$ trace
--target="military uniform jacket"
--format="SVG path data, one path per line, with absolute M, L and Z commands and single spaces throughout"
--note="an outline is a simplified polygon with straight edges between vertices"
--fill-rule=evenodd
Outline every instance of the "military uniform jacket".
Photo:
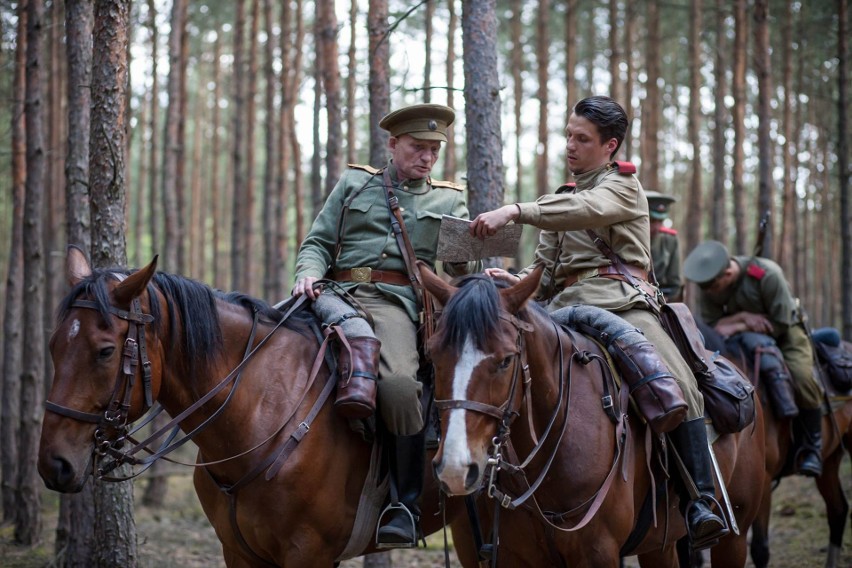
M 368 166 L 350 166 L 336 184 L 300 247 L 296 262 L 296 280 L 308 277 L 324 278 L 333 264 L 335 272 L 359 267 L 369 267 L 375 270 L 392 271 L 408 273 L 397 241 L 391 230 L 390 217 L 380 171 Z M 395 168 L 391 162 L 389 171 L 409 238 L 417 258 L 434 267 L 441 217 L 446 214 L 462 218 L 469 218 L 462 187 L 448 182 L 433 181 L 428 178 L 398 182 Z M 376 287 L 392 301 L 404 307 L 414 322 L 419 318 L 414 292 L 411 287 L 377 283 Z M 333 263 L 338 237 L 338 224 L 347 201 L 349 205 L 340 233 L 341 245 L 338 257 Z M 452 266 L 448 263 L 444 268 L 450 275 L 464 271 L 466 265 Z M 356 282 L 340 282 L 343 289 L 347 290 L 360 284 Z
M 670 233 L 662 230 L 651 239 L 651 254 L 654 266 L 654 270 L 659 286 L 667 295 L 675 296 L 680 292 L 682 285 L 680 252 L 679 247 L 679 240 L 674 232 Z
M 647 200 L 640 183 L 634 175 L 619 170 L 619 166 L 613 163 L 575 177 L 576 185 L 575 191 L 542 196 L 535 203 L 521 203 L 518 222 L 530 224 L 543 229 L 540 234 L 533 265 L 523 270 L 522 275 L 528 273 L 540 263 L 546 267 L 540 289 L 540 295 L 546 295 L 552 280 L 556 294 L 548 307 L 549 311 L 575 304 L 590 304 L 612 311 L 620 311 L 647 306 L 645 296 L 628 284 L 615 279 L 596 276 L 585 277 L 595 273 L 596 269 L 611 264 L 584 230 L 593 229 L 624 262 L 648 271 L 651 265 L 650 246 L 650 226 Z M 581 280 L 572 286 L 563 288 L 568 275 L 579 275 Z
M 702 292 L 699 293 L 699 304 L 702 317 L 708 324 L 713 325 L 722 317 L 740 312 L 746 312 L 764 314 L 773 324 L 773 337 L 777 339 L 786 333 L 789 327 L 800 322 L 795 300 L 790 291 L 782 270 L 776 263 L 768 259 L 760 257 L 736 256 L 733 260 L 738 263 L 741 269 L 740 277 L 731 287 L 728 297 L 721 301 L 714 300 Z

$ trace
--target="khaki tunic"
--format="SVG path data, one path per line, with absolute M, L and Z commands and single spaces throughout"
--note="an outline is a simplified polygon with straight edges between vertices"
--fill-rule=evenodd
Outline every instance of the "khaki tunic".
M 333 189 L 300 248 L 296 261 L 296 280 L 307 277 L 324 278 L 332 267 L 335 272 L 360 267 L 406 273 L 406 266 L 390 224 L 390 215 L 379 171 L 368 166 L 349 166 Z M 341 282 L 340 286 L 355 296 L 373 316 L 375 334 L 382 343 L 379 370 L 378 399 L 379 412 L 391 432 L 398 435 L 413 435 L 423 427 L 419 398 L 422 387 L 416 379 L 419 365 L 417 339 L 419 315 L 414 292 L 411 287 L 376 283 Z M 444 214 L 469 219 L 461 185 L 428 179 L 398 181 L 392 161 L 388 167 L 408 235 L 417 258 L 434 267 L 441 219 Z M 464 273 L 471 267 L 465 263 L 444 263 L 444 270 L 451 275 Z M 341 231 L 341 249 L 334 263 L 339 223 L 345 202 L 350 202 Z M 324 293 L 332 293 L 327 287 Z
M 594 275 L 596 269 L 611 264 L 584 230 L 593 228 L 625 263 L 649 271 L 651 265 L 650 242 L 650 226 L 647 201 L 640 183 L 634 175 L 620 172 L 614 163 L 575 177 L 576 188 L 574 192 L 542 196 L 536 202 L 519 204 L 521 212 L 517 222 L 534 225 L 542 229 L 533 264 L 520 272 L 523 276 L 542 263 L 546 268 L 539 294 L 545 298 L 552 280 L 556 293 L 546 308 L 550 311 L 576 304 L 592 305 L 614 312 L 642 330 L 655 347 L 681 387 L 688 407 L 687 420 L 705 416 L 703 400 L 692 372 L 652 311 L 646 296 L 625 282 Z M 566 278 L 578 274 L 580 281 L 564 289 Z
M 740 277 L 729 289 L 727 299 L 717 300 L 699 291 L 698 301 L 702 317 L 708 324 L 715 325 L 722 317 L 740 312 L 764 314 L 773 325 L 772 335 L 781 350 L 793 380 L 799 406 L 804 409 L 814 409 L 820 407 L 822 392 L 814 375 L 812 347 L 803 326 L 796 301 L 790 290 L 781 268 L 772 260 L 759 257 L 735 256 L 734 260 L 741 268 Z
M 675 233 L 666 232 L 661 230 L 651 239 L 651 254 L 654 266 L 654 271 L 660 289 L 668 301 L 675 301 L 680 298 L 682 286 L 681 265 L 679 239 Z

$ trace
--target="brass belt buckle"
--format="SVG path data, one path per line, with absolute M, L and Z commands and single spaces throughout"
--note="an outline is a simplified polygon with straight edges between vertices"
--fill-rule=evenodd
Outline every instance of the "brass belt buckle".
M 371 277 L 372 269 L 369 267 L 358 267 L 351 269 L 351 275 L 352 281 L 356 282 L 367 283 L 371 282 Z

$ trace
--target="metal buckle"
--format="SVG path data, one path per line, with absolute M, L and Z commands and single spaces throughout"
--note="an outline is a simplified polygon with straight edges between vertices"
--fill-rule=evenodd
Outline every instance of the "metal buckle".
M 369 267 L 357 267 L 351 269 L 351 280 L 354 282 L 368 283 L 371 282 L 371 277 L 372 269 Z

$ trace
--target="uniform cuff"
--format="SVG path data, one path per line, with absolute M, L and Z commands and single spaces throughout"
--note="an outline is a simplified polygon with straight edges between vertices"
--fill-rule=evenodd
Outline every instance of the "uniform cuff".
M 520 213 L 516 221 L 518 223 L 535 225 L 539 222 L 541 215 L 541 209 L 537 202 L 527 202 L 525 203 L 518 203 L 514 204 L 519 208 Z

